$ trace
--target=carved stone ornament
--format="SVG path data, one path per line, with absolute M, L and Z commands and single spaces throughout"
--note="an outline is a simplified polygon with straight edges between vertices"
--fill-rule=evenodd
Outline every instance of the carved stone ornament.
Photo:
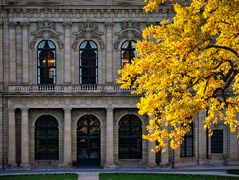
M 114 48 L 117 49 L 118 49 L 120 42 L 125 39 L 130 40 L 142 39 L 142 36 L 140 30 L 138 30 L 140 27 L 139 23 L 130 21 L 125 21 L 121 24 L 122 28 L 122 30 L 123 31 L 117 32 L 114 34 L 118 37 L 117 38 L 114 44 Z
M 104 42 L 101 37 L 104 34 L 98 31 L 98 27 L 97 25 L 93 23 L 88 20 L 84 23 L 80 23 L 79 30 L 79 32 L 72 33 L 76 36 L 74 41 L 72 45 L 72 47 L 75 51 L 77 49 L 77 45 L 80 40 L 83 39 L 89 40 L 94 39 L 96 39 L 100 46 L 101 51 L 103 48 L 104 50 Z
M 62 49 L 64 45 L 60 39 L 61 38 L 59 38 L 62 33 L 58 32 L 55 30 L 56 28 L 54 23 L 52 22 L 45 21 L 43 22 L 39 22 L 37 25 L 38 30 L 37 31 L 32 33 L 32 34 L 34 37 L 31 43 L 30 44 L 31 49 L 34 49 L 35 44 L 39 39 L 46 40 L 53 39 L 57 42 L 60 49 Z

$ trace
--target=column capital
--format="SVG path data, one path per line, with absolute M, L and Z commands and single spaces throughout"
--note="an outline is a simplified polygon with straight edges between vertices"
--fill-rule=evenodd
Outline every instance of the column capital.
M 12 21 L 8 23 L 9 27 L 13 29 L 13 27 L 14 29 L 17 24 L 17 22 L 12 22 Z
M 23 29 L 28 29 L 30 25 L 30 23 L 28 22 L 20 22 L 20 26 L 21 25 Z
M 114 25 L 114 23 L 112 22 L 105 22 L 105 25 L 107 28 L 112 30 Z
M 27 107 L 21 107 L 20 109 L 23 111 L 28 111 L 30 109 Z
M 62 109 L 65 111 L 71 111 L 73 109 L 69 107 L 66 107 Z
M 9 107 L 8 110 L 10 112 L 12 112 L 16 110 L 16 108 L 14 107 Z
M 109 111 L 113 111 L 114 109 L 114 107 L 107 107 L 106 110 Z
M 64 25 L 65 29 L 69 30 L 71 28 L 72 24 L 71 22 L 63 22 L 63 27 Z

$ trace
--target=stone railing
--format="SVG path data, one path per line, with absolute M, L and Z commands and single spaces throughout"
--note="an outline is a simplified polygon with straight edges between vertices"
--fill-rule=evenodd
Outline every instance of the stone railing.
M 116 85 L 9 85 L 8 88 L 8 93 L 11 94 L 21 94 L 40 93 L 69 93 L 67 94 L 73 93 L 71 94 L 78 93 L 130 93 L 131 91 L 131 89 L 123 89 Z

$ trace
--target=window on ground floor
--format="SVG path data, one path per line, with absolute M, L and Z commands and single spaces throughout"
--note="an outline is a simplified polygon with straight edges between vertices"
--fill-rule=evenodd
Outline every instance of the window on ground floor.
M 140 119 L 135 115 L 126 115 L 120 120 L 119 125 L 119 159 L 141 159 L 142 157 L 142 124 Z
M 193 157 L 194 153 L 193 155 L 193 147 L 194 143 L 193 134 L 193 124 L 191 124 L 190 131 L 184 136 L 184 140 L 181 145 L 180 148 L 180 157 Z
M 58 160 L 59 158 L 59 135 L 58 124 L 57 120 L 53 117 L 49 115 L 46 115 L 39 117 L 35 124 L 35 159 L 38 160 Z
M 213 135 L 211 137 L 211 153 L 223 153 L 223 130 L 213 130 Z

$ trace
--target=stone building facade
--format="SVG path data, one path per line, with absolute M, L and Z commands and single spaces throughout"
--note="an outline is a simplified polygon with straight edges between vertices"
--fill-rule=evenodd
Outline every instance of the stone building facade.
M 124 64 L 129 62 L 136 56 L 134 44 L 136 40 L 141 38 L 141 33 L 143 29 L 151 24 L 155 24 L 166 18 L 172 18 L 173 14 L 172 4 L 167 4 L 159 7 L 158 13 L 145 14 L 142 8 L 144 4 L 143 0 L 6 0 L 0 0 L 1 7 L 0 34 L 0 166 L 33 166 L 99 166 L 112 168 L 121 166 L 142 167 L 166 166 L 173 163 L 177 166 L 205 164 L 239 164 L 239 142 L 234 133 L 230 134 L 227 127 L 222 124 L 216 125 L 214 136 L 208 137 L 206 132 L 203 128 L 203 121 L 206 115 L 202 113 L 196 116 L 191 132 L 185 137 L 185 141 L 181 148 L 174 151 L 169 150 L 164 153 L 154 153 L 149 150 L 155 145 L 142 139 L 148 119 L 137 114 L 136 103 L 140 100 L 138 96 L 130 95 L 130 89 L 122 89 L 116 84 L 117 72 Z

